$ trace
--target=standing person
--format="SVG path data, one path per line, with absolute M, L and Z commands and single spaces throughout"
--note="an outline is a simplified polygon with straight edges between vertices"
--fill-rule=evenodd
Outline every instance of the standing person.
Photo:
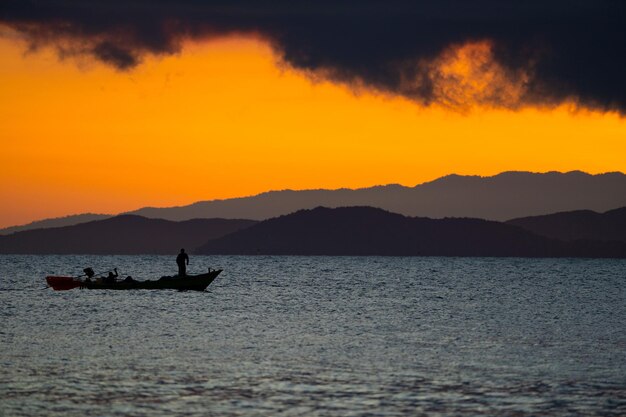
M 176 260 L 178 267 L 178 275 L 181 276 L 185 276 L 186 274 L 186 267 L 189 263 L 189 258 L 187 254 L 185 253 L 185 249 L 183 248 L 178 255 L 176 259 Z

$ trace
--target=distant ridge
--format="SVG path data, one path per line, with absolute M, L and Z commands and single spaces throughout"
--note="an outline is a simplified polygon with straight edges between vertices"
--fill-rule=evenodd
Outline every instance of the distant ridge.
M 577 171 L 565 173 L 551 172 L 542 174 L 525 172 L 506 172 L 490 177 L 451 175 L 410 188 L 399 185 L 390 185 L 352 190 L 348 189 L 331 190 L 273 191 L 250 197 L 199 202 L 187 206 L 167 208 L 144 208 L 131 212 L 145 217 L 178 220 L 193 218 L 246 218 L 261 220 L 319 206 L 331 207 L 366 206 L 381 208 L 388 211 L 405 215 L 434 218 L 455 217 L 468 217 L 502 221 L 521 217 L 547 214 L 556 212 L 586 209 L 604 212 L 616 208 L 626 206 L 626 175 L 618 172 L 592 175 Z
M 487 220 L 464 218 L 435 219 L 408 217 L 369 207 L 325 208 L 319 207 L 263 221 L 243 230 L 210 241 L 198 248 L 197 252 L 203 254 L 246 255 L 340 255 L 363 256 L 371 255 L 394 256 L 456 256 L 533 257 L 609 257 L 626 258 L 626 243 L 610 243 L 586 241 L 565 242 L 536 235 L 516 226 Z
M 71 215 L 62 217 L 46 219 L 29 223 L 24 225 L 14 226 L 2 229 L 0 229 L 0 235 L 6 235 L 17 232 L 28 230 L 45 228 L 69 226 L 75 224 L 84 223 L 97 220 L 101 220 L 112 217 L 112 215 L 102 214 L 84 213 L 86 214 Z
M 203 201 L 180 207 L 158 208 L 148 207 L 126 213 L 151 218 L 159 218 L 178 221 L 200 218 L 250 219 L 263 220 L 305 209 L 318 207 L 370 206 L 405 215 L 435 218 L 454 217 L 469 217 L 503 221 L 510 219 L 576 210 L 590 210 L 601 212 L 626 206 L 626 175 L 618 172 L 592 175 L 577 171 L 567 173 L 551 172 L 546 173 L 506 172 L 490 177 L 450 175 L 412 187 L 407 187 L 395 184 L 356 189 L 283 191 L 271 191 L 253 196 L 221 200 Z M 20 230 L 47 227 L 55 227 L 85 222 L 87 218 L 81 215 L 36 222 L 30 225 L 20 226 Z M 0 234 L 6 234 L 11 228 L 0 230 Z
M 583 210 L 557 213 L 541 216 L 528 217 L 510 220 L 508 224 L 519 226 L 534 233 L 549 237 L 568 241 L 585 239 L 589 240 L 626 242 L 626 206 L 618 209 L 600 213 L 589 210 Z
M 175 222 L 159 219 L 149 219 L 133 215 L 124 215 L 65 227 L 41 229 L 17 232 L 7 236 L 0 236 L 0 253 L 21 254 L 177 254 L 181 247 L 192 250 L 209 239 L 216 238 L 250 226 L 256 222 L 248 220 L 224 219 L 197 219 L 180 222 Z

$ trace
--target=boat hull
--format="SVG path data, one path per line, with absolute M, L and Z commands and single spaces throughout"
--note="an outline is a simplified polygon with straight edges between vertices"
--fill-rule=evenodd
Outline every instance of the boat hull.
M 82 285 L 82 281 L 78 279 L 73 277 L 59 276 L 47 276 L 46 278 L 47 284 L 55 290 L 60 291 L 68 290 L 78 288 Z
M 150 290 L 163 289 L 171 289 L 183 291 L 204 291 L 215 279 L 223 270 L 213 270 L 207 273 L 196 275 L 189 275 L 182 277 L 177 276 L 171 277 L 163 277 L 157 280 L 135 281 L 136 280 L 126 281 L 121 281 L 112 283 L 95 281 L 85 281 L 75 284 L 76 281 L 71 285 L 63 280 L 58 280 L 62 277 L 47 277 L 48 284 L 55 290 L 66 290 L 76 288 L 95 290 L 127 290 L 146 289 Z M 51 280 L 48 278 L 56 278 Z

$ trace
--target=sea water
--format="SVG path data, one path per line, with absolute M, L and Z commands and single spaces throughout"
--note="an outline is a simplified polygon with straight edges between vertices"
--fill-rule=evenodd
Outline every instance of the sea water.
M 210 267 L 225 270 L 206 292 L 72 290 L 58 293 L 45 286 L 46 274 L 77 275 L 88 265 L 100 272 L 117 266 L 121 275 L 143 280 L 176 272 L 175 256 L 0 256 L 0 416 L 259 416 L 303 416 L 506 415 L 517 416 L 626 415 L 626 261 L 620 260 L 499 258 L 192 256 L 188 272 L 199 273 Z

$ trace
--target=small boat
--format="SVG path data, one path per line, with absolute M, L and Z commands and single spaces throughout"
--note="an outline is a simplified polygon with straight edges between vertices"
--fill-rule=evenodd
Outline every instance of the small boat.
M 49 286 L 58 291 L 63 290 L 68 290 L 76 288 L 85 289 L 120 290 L 147 289 L 173 289 L 183 291 L 191 290 L 196 291 L 204 291 L 222 271 L 221 269 L 215 270 L 209 269 L 209 272 L 196 275 L 174 276 L 165 276 L 155 280 L 136 281 L 130 277 L 119 281 L 115 280 L 111 281 L 101 278 L 89 279 L 91 278 L 83 279 L 79 277 L 57 276 L 47 276 L 46 280 Z

